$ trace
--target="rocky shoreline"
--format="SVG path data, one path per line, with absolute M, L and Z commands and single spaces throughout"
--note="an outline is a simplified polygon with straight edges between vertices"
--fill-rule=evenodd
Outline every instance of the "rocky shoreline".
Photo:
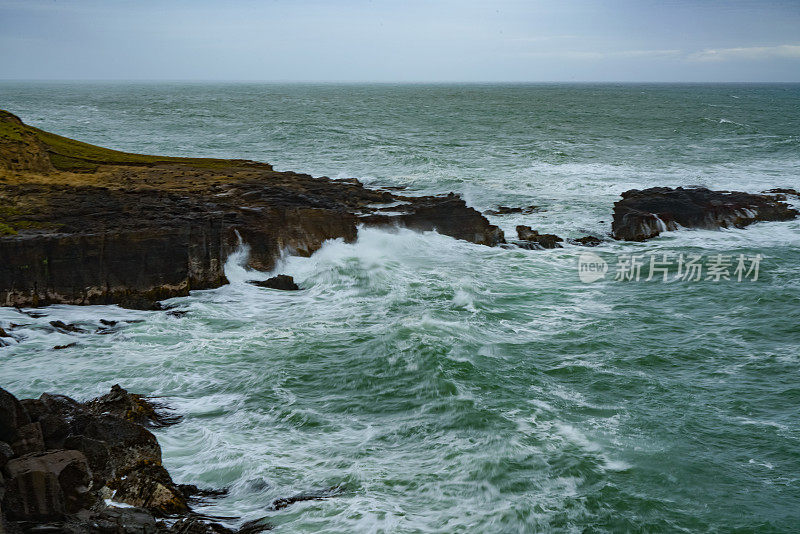
M 224 489 L 201 490 L 192 485 L 176 484 L 162 464 L 161 448 L 148 427 L 163 427 L 179 422 L 180 417 L 165 411 L 157 403 L 115 385 L 108 394 L 82 404 L 64 395 L 44 393 L 37 399 L 18 399 L 0 387 L 0 533 L 58 533 L 73 534 L 96 533 L 121 534 L 254 534 L 271 528 L 265 519 L 245 523 L 236 532 L 191 510 L 196 501 L 225 495 Z
M 0 112 L 0 306 L 34 307 L 52 304 L 117 304 L 128 308 L 159 309 L 161 299 L 188 295 L 190 290 L 215 288 L 227 283 L 223 264 L 242 241 L 250 246 L 249 267 L 269 271 L 283 252 L 307 256 L 319 249 L 326 240 L 339 238 L 351 243 L 356 239 L 359 226 L 402 227 L 420 231 L 432 231 L 478 244 L 535 250 L 563 247 L 564 242 L 580 246 L 597 246 L 606 238 L 639 242 L 675 229 L 744 227 L 755 222 L 794 219 L 799 213 L 784 202 L 794 190 L 778 189 L 760 194 L 708 190 L 704 188 L 656 188 L 626 191 L 614 206 L 611 233 L 607 236 L 588 236 L 566 240 L 554 234 L 541 234 L 525 224 L 517 227 L 518 239 L 507 244 L 504 233 L 456 194 L 417 197 L 400 195 L 396 188 L 368 189 L 355 179 L 337 180 L 274 170 L 270 165 L 251 161 L 151 156 L 119 152 L 76 141 L 31 127 L 9 112 Z M 504 206 L 485 212 L 492 215 L 531 214 L 539 209 L 533 205 L 519 208 Z M 295 288 L 293 282 L 279 287 Z
M 356 180 L 335 180 L 288 172 L 275 172 L 270 165 L 248 161 L 180 158 L 128 154 L 81 143 L 30 127 L 11 113 L 0 111 L 0 258 L 0 305 L 26 307 L 53 304 L 119 304 L 125 307 L 151 309 L 162 299 L 187 295 L 190 290 L 214 288 L 226 283 L 223 267 L 226 259 L 242 241 L 251 246 L 250 267 L 268 271 L 283 251 L 309 256 L 328 239 L 356 240 L 358 226 L 405 227 L 421 231 L 434 230 L 449 236 L 492 247 L 504 242 L 503 232 L 456 195 L 408 197 L 386 190 L 367 189 Z

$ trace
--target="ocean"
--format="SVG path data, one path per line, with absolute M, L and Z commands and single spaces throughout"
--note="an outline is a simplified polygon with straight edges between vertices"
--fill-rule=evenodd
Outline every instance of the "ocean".
M 673 532 L 790 532 L 800 523 L 800 219 L 719 231 L 678 230 L 644 243 L 606 241 L 592 249 L 565 243 L 564 248 L 538 251 L 484 247 L 431 233 L 361 229 L 357 243 L 330 242 L 310 258 L 284 256 L 272 274 L 246 269 L 247 243 L 228 260 L 229 285 L 167 301 L 186 315 L 125 310 L 114 306 L 50 306 L 39 319 L 0 307 L 0 326 L 21 322 L 19 342 L 0 349 L 0 385 L 21 398 L 57 391 L 86 401 L 118 383 L 131 391 L 160 397 L 185 419 L 176 426 L 156 430 L 167 467 L 177 482 L 230 490 L 228 495 L 199 508 L 204 514 L 251 519 L 267 516 L 278 533 Z M 655 84 L 427 85 L 2 82 L 0 107 L 43 129 L 110 148 L 140 153 L 253 159 L 316 176 L 357 178 L 369 186 L 401 186 L 408 194 L 459 193 L 478 210 L 536 205 L 532 212 L 488 217 L 512 238 L 519 223 L 567 238 L 609 235 L 613 204 L 624 190 L 657 186 L 690 186 L 758 192 L 775 187 L 800 189 L 800 85 L 661 85 Z M 273 499 L 333 486 L 338 495 L 269 512 Z M 47 323 L 59 319 L 95 331 L 101 319 L 121 321 L 112 335 L 56 333 Z M 265 291 L 246 282 L 279 273 L 292 275 L 302 292 Z M 608 266 L 606 275 L 589 283 L 578 274 L 589 251 Z M 677 276 L 679 258 L 700 257 L 705 270 L 699 280 Z M 727 277 L 707 274 L 728 261 Z M 668 263 L 666 274 L 649 272 L 658 261 Z

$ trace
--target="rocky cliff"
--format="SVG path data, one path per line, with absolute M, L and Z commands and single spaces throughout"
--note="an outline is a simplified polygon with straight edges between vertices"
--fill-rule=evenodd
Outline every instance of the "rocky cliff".
M 419 230 L 436 230 L 446 235 L 490 246 L 504 242 L 503 233 L 457 196 L 407 197 L 385 190 L 366 189 L 356 180 L 334 180 L 295 173 L 274 171 L 270 165 L 250 161 L 167 157 L 125 153 L 86 144 L 27 126 L 13 114 L 0 110 L 0 306 L 36 306 L 56 303 L 83 304 L 116 304 L 147 309 L 159 300 L 226 283 L 223 268 L 227 256 L 236 248 L 240 238 L 251 246 L 250 266 L 263 270 L 271 269 L 282 251 L 303 255 L 314 253 L 328 239 L 356 240 L 358 225 L 401 226 Z
M 193 513 L 191 507 L 196 500 L 224 495 L 224 491 L 201 490 L 194 486 L 176 484 L 162 464 L 161 449 L 155 437 L 146 427 L 174 424 L 181 418 L 160 412 L 152 401 L 114 386 L 109 393 L 83 404 L 65 396 L 45 393 L 37 399 L 18 399 L 0 387 L 0 533 L 48 532 L 70 534 L 106 533 L 113 534 L 230 534 L 234 532 L 209 518 Z M 270 529 L 265 520 L 257 520 L 241 526 L 240 534 L 252 534 Z

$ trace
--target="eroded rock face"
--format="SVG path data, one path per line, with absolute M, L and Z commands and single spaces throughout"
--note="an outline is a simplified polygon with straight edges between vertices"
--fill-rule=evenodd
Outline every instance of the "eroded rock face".
M 7 492 L 3 508 L 10 518 L 20 520 L 55 519 L 67 513 L 74 513 L 92 502 L 88 494 L 91 480 L 91 474 L 85 456 L 78 451 L 62 450 L 29 454 L 9 461 L 5 468 L 5 472 L 8 476 Z
M 506 242 L 502 230 L 488 221 L 480 212 L 467 206 L 464 200 L 453 192 L 443 197 L 397 197 L 407 203 L 391 208 L 394 214 L 388 215 L 377 213 L 362 217 L 359 222 L 372 226 L 399 226 L 421 231 L 436 231 L 444 235 L 486 246 L 494 246 Z
M 39 399 L 18 400 L 0 387 L 0 408 L 6 436 L 14 436 L 17 444 L 34 428 L 38 431 L 36 445 L 34 453 L 0 440 L 0 526 L 11 532 L 27 532 L 34 524 L 44 532 L 61 532 L 79 534 L 100 532 L 165 534 L 169 532 L 200 533 L 206 532 L 233 533 L 229 529 L 196 516 L 191 511 L 188 500 L 197 493 L 207 496 L 219 495 L 223 492 L 205 492 L 194 487 L 176 485 L 161 463 L 161 452 L 157 440 L 142 424 L 159 425 L 178 420 L 158 413 L 151 401 L 115 385 L 109 393 L 86 403 L 81 403 L 62 395 L 43 394 Z M 177 530 L 155 519 L 167 515 L 176 518 L 181 527 Z M 267 524 L 249 527 L 244 532 L 258 532 L 268 528 Z M 121 508 L 105 504 L 108 498 L 128 506 Z
M 615 203 L 612 227 L 614 237 L 619 240 L 642 241 L 657 236 L 662 232 L 685 228 L 717 229 L 735 227 L 740 228 L 759 221 L 779 221 L 794 219 L 799 213 L 773 196 L 752 194 L 741 192 L 715 191 L 704 188 L 671 188 L 659 187 L 642 190 L 632 190 L 622 193 L 622 200 Z
M 13 137 L 15 145 L 28 143 L 51 166 L 25 163 L 25 174 L 0 165 L 0 222 L 0 305 L 21 307 L 54 304 L 119 304 L 130 308 L 156 309 L 155 301 L 188 294 L 190 290 L 214 288 L 226 283 L 223 267 L 227 258 L 243 240 L 250 248 L 250 268 L 271 270 L 282 251 L 307 256 L 318 250 L 327 239 L 342 238 L 349 243 L 356 239 L 358 225 L 402 226 L 418 230 L 436 230 L 445 235 L 489 246 L 504 242 L 503 232 L 455 195 L 436 197 L 404 197 L 385 190 L 369 190 L 356 180 L 335 180 L 288 172 L 276 172 L 269 165 L 246 161 L 167 158 L 120 153 L 60 138 L 58 147 L 46 144 L 55 138 L 23 124 L 15 117 L 0 112 L 0 134 Z M 1 162 L 18 158 L 0 141 Z M 390 213 L 379 206 L 400 202 L 403 206 Z

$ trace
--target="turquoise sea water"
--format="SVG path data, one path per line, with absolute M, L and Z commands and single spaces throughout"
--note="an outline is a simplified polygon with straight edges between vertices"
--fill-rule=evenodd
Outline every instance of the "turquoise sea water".
M 52 307 L 38 320 L 0 308 L 0 326 L 22 322 L 19 343 L 0 349 L 0 385 L 23 397 L 54 391 L 87 400 L 118 382 L 130 390 L 164 397 L 185 419 L 179 425 L 157 431 L 167 466 L 179 482 L 230 489 L 230 495 L 204 508 L 205 513 L 251 519 L 267 516 L 278 532 L 792 532 L 800 525 L 800 221 L 758 224 L 743 230 L 672 232 L 645 244 L 607 242 L 593 250 L 611 265 L 608 277 L 587 285 L 578 279 L 579 246 L 538 252 L 482 247 L 435 234 L 362 230 L 355 245 L 332 241 L 311 258 L 286 257 L 274 272 L 290 274 L 305 290 L 293 294 L 264 290 L 244 282 L 270 275 L 241 268 L 246 247 L 228 261 L 229 286 L 169 301 L 188 313 L 182 318 L 110 307 Z M 800 85 L 351 85 L 2 83 L 0 105 L 35 126 L 100 145 L 133 152 L 248 158 L 319 176 L 356 177 L 368 184 L 403 186 L 420 193 L 458 191 L 477 209 L 535 204 L 543 209 L 533 214 L 491 217 L 511 238 L 518 223 L 567 237 L 608 234 L 613 202 L 628 188 L 693 185 L 758 192 L 771 187 L 800 187 Z M 620 255 L 731 256 L 762 256 L 758 280 L 675 280 L 676 265 L 663 280 L 614 281 Z M 341 485 L 341 495 L 272 512 L 266 508 L 276 497 Z M 127 321 L 112 335 L 53 333 L 48 320 L 77 321 L 92 331 L 101 318 Z M 52 347 L 72 342 L 77 346 L 53 352 Z

